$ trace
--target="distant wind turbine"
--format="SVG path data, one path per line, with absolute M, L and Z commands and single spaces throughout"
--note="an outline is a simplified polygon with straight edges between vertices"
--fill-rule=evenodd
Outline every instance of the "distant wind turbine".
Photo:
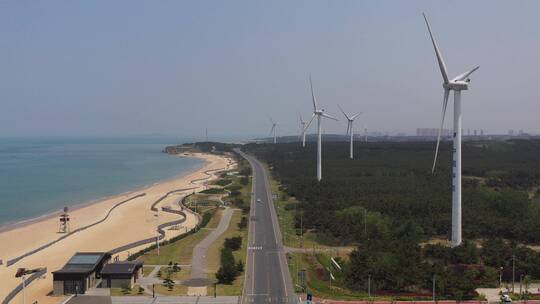
M 272 123 L 272 127 L 270 131 L 269 135 L 273 135 L 273 143 L 275 144 L 277 141 L 276 133 L 277 123 L 273 121 L 271 117 L 269 117 L 270 122 Z
M 301 133 L 300 135 L 302 142 L 302 147 L 305 147 L 306 131 L 306 123 L 303 119 L 301 114 L 299 112 L 299 120 Z
M 310 75 L 309 79 L 311 91 L 313 105 L 314 109 L 313 114 L 310 120 L 304 129 L 304 133 L 310 125 L 315 117 L 317 117 L 318 136 L 317 139 L 317 179 L 319 182 L 322 178 L 321 152 L 322 142 L 322 117 L 324 117 L 338 121 L 339 120 L 325 113 L 324 112 L 324 108 L 318 108 L 316 100 L 313 89 L 312 81 Z
M 362 113 L 358 113 L 354 115 L 350 116 L 347 115 L 339 105 L 338 106 L 339 108 L 347 120 L 347 128 L 346 135 L 350 135 L 350 159 L 353 159 L 353 148 L 354 138 L 353 123 L 355 118 L 361 114 Z
M 434 173 L 438 152 L 441 134 L 442 130 L 450 91 L 454 91 L 454 110 L 453 153 L 453 159 L 452 174 L 453 178 L 452 207 L 452 238 L 451 243 L 453 247 L 461 245 L 462 239 L 462 215 L 461 208 L 461 161 L 462 157 L 461 152 L 462 119 L 461 104 L 461 90 L 468 90 L 470 80 L 469 76 L 480 67 L 478 66 L 450 80 L 447 75 L 447 70 L 440 51 L 431 31 L 430 25 L 425 14 L 423 14 L 432 43 L 434 48 L 438 63 L 443 79 L 444 94 L 440 126 L 438 134 L 434 160 L 432 169 L 432 173 Z
M 367 125 L 364 125 L 364 131 L 365 141 L 367 144 L 368 140 L 368 132 Z

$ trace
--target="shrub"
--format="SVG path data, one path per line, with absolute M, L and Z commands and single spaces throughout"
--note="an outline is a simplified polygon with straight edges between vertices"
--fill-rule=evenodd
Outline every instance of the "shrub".
M 221 266 L 216 274 L 216 279 L 218 279 L 219 283 L 224 284 L 231 284 L 235 279 L 238 274 L 237 268 L 235 262 L 234 257 L 230 248 L 224 247 L 221 250 Z
M 220 179 L 214 182 L 214 184 L 221 186 L 225 186 L 231 183 L 232 181 L 229 179 L 223 178 L 221 179 Z
M 237 184 L 235 184 L 225 187 L 225 189 L 231 191 L 231 192 L 238 191 L 243 188 L 241 187 L 243 186 L 241 186 Z
M 205 227 L 211 219 L 213 216 L 215 212 L 215 210 L 212 210 L 204 212 L 202 216 L 201 227 Z
M 243 229 L 247 227 L 247 222 L 248 224 L 247 217 L 243 216 L 241 219 L 241 220 L 238 224 L 238 228 L 241 229 Z
M 223 189 L 217 188 L 209 188 L 207 189 L 206 189 L 200 192 L 200 193 L 207 194 L 223 194 L 225 193 Z
M 242 261 L 238 261 L 238 263 L 236 265 L 236 270 L 239 272 L 243 272 L 244 270 L 244 265 Z
M 242 237 L 240 236 L 236 236 L 238 237 L 226 238 L 224 244 L 225 247 L 230 249 L 233 251 L 239 250 L 242 244 Z

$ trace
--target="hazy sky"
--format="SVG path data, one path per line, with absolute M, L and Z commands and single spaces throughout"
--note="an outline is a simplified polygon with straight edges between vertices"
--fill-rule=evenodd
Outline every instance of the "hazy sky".
M 336 103 L 351 111 L 364 111 L 356 127 L 366 124 L 370 130 L 414 132 L 417 127 L 437 127 L 442 100 L 442 81 L 421 12 L 427 13 L 452 77 L 480 64 L 480 70 L 473 74 L 470 91 L 463 93 L 463 127 L 501 133 L 513 128 L 540 134 L 540 1 L 149 1 L 0 1 L 0 136 L 37 135 L 128 135 L 159 134 L 185 136 L 202 134 L 207 126 L 211 135 L 257 136 L 269 134 L 268 114 L 281 123 L 279 134 L 297 133 L 297 111 L 309 117 L 311 109 L 307 78 L 311 72 L 319 100 L 329 113 L 342 118 Z M 325 121 L 325 130 L 332 132 L 345 132 L 345 121 L 335 122 Z M 447 118 L 453 113 L 450 106 Z

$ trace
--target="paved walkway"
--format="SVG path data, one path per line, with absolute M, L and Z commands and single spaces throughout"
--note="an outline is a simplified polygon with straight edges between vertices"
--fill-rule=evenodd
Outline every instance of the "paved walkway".
M 220 221 L 216 229 L 214 230 L 198 244 L 195 246 L 192 254 L 191 271 L 190 277 L 193 279 L 198 278 L 207 278 L 207 253 L 209 248 L 228 228 L 230 221 L 235 210 L 230 208 L 226 208 L 223 213 Z M 201 295 L 203 296 L 207 294 L 207 289 L 205 285 L 204 287 L 188 287 L 188 295 Z
M 124 296 L 116 297 L 116 296 L 111 298 L 113 304 L 165 304 L 163 303 L 172 304 L 184 303 L 203 304 L 237 304 L 241 301 L 238 296 L 218 296 L 217 298 L 211 297 L 182 296 L 174 296 L 158 297 L 154 298 L 145 296 L 139 296 L 135 297 L 131 296 Z

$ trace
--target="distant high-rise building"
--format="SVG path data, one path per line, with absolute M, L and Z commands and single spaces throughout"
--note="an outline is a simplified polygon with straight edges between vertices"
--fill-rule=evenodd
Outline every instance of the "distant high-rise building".
M 480 131 L 480 135 L 483 136 L 484 136 L 484 131 L 482 128 Z
M 478 130 L 474 129 L 474 136 L 477 136 L 477 131 Z
M 514 130 L 510 129 L 509 131 L 508 129 L 508 134 L 509 136 L 513 136 L 514 134 Z
M 467 131 L 467 135 L 470 136 L 471 134 L 471 129 L 468 129 Z

